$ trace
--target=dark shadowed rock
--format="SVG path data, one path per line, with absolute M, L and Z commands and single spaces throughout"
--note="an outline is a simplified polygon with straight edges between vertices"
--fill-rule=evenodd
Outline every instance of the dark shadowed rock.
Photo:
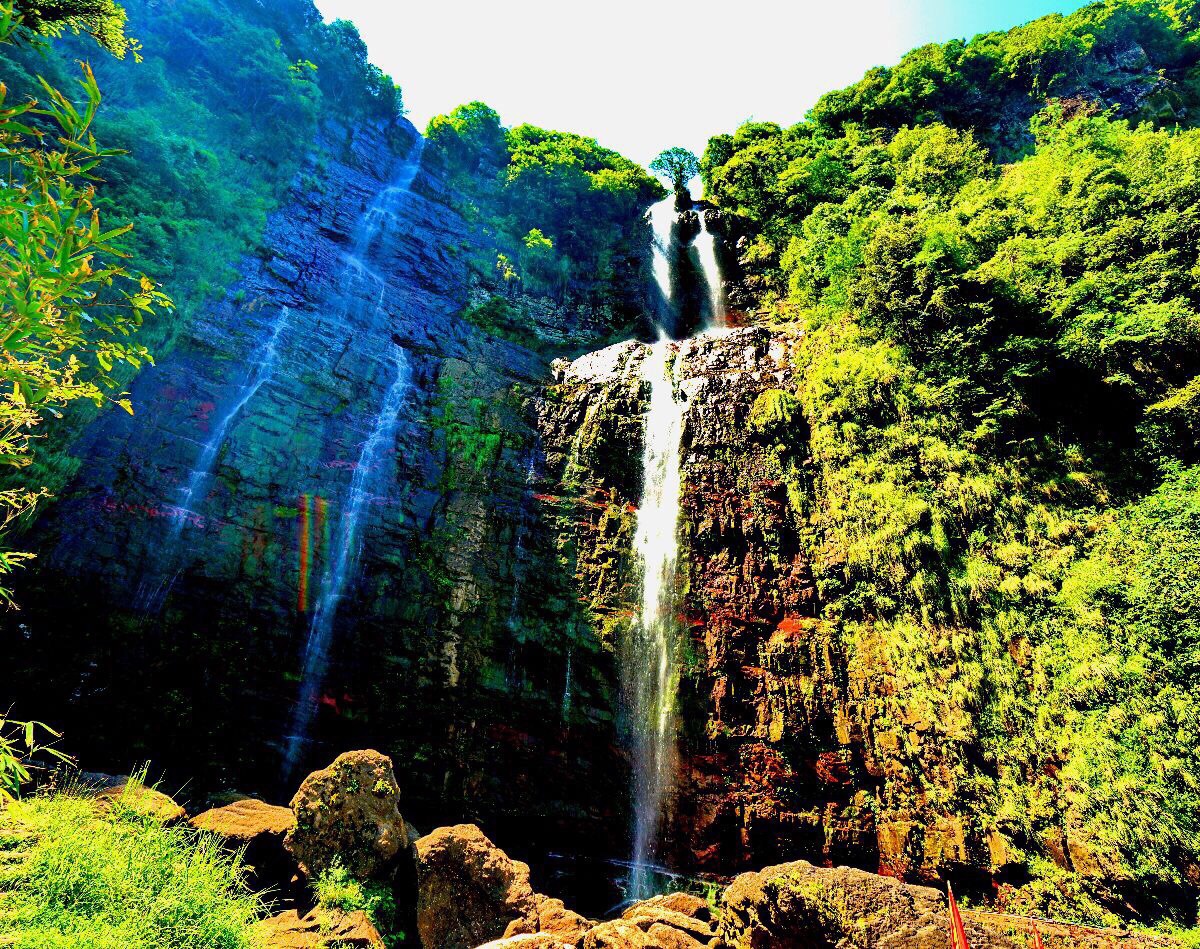
M 287 833 L 285 844 L 308 877 L 314 877 L 337 860 L 354 876 L 362 878 L 383 876 L 409 844 L 408 829 L 398 809 L 400 790 L 395 778 L 391 758 L 372 750 L 343 753 L 328 768 L 309 774 L 291 802 L 296 824 Z
M 422 945 L 427 949 L 470 949 L 511 934 L 536 934 L 540 925 L 538 912 L 541 902 L 530 886 L 528 865 L 511 859 L 497 847 L 475 825 L 463 824 L 438 829 L 416 841 L 418 886 L 417 923 Z M 524 922 L 519 933 L 509 933 L 510 924 Z

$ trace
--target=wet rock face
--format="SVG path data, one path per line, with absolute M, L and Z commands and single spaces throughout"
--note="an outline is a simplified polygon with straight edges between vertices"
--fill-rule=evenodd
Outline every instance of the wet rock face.
M 453 196 L 429 168 L 418 171 L 409 196 L 389 195 L 416 137 L 415 128 L 328 128 L 284 207 L 269 221 L 265 257 L 248 259 L 231 294 L 208 305 L 131 388 L 137 415 L 111 412 L 89 428 L 75 447 L 82 471 L 27 538 L 39 566 L 23 576 L 21 627 L 3 616 L 4 663 L 25 691 L 10 698 L 71 733 L 73 750 L 94 767 L 122 769 L 148 757 L 197 793 L 233 787 L 284 800 L 295 787 L 281 785 L 281 763 L 312 615 L 342 543 L 351 486 L 402 355 L 412 376 L 391 439 L 369 477 L 354 574 L 337 604 L 326 671 L 297 775 L 350 747 L 379 746 L 407 763 L 406 803 L 419 824 L 481 815 L 514 820 L 537 814 L 548 836 L 568 828 L 592 838 L 621 794 L 612 736 L 611 661 L 576 617 L 575 593 L 534 501 L 540 453 L 521 400 L 545 382 L 549 358 L 473 322 L 465 314 L 481 290 L 467 266 L 484 241 L 453 209 Z M 583 348 L 614 328 L 600 309 L 580 315 L 546 301 L 517 301 L 534 312 L 551 343 Z M 210 444 L 209 469 L 183 507 Z
M 440 828 L 416 842 L 418 895 L 417 922 L 422 945 L 431 949 L 470 949 L 505 936 L 537 931 L 538 901 L 529 882 L 529 866 L 512 860 L 500 850 L 474 824 Z M 507 931 L 512 923 L 521 923 L 513 934 Z
M 680 343 L 674 369 L 678 398 L 686 403 L 682 453 L 681 582 L 685 590 L 683 615 L 682 758 L 669 847 L 682 863 L 714 870 L 753 865 L 780 854 L 810 853 L 824 841 L 846 840 L 850 852 L 860 843 L 855 828 L 838 826 L 857 788 L 823 787 L 805 761 L 813 734 L 833 731 L 821 697 L 821 674 L 831 666 L 830 631 L 817 619 L 816 593 L 801 541 L 800 499 L 789 496 L 785 477 L 804 461 L 786 454 L 776 426 L 804 424 L 794 409 L 795 374 L 792 331 L 750 328 L 709 334 Z M 554 383 L 538 406 L 539 427 L 546 445 L 547 471 L 558 479 L 546 488 L 547 515 L 560 525 L 559 547 L 571 555 L 587 620 L 608 648 L 617 650 L 634 614 L 639 592 L 631 545 L 641 487 L 642 418 L 648 394 L 640 376 L 647 347 L 634 341 L 555 366 Z M 869 827 L 855 856 L 872 853 L 873 831 Z

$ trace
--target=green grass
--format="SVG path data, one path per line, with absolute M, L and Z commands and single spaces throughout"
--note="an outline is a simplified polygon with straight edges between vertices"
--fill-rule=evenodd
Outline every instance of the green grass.
M 325 910 L 336 910 L 347 913 L 363 910 L 382 935 L 388 947 L 400 946 L 406 940 L 406 934 L 396 929 L 396 907 L 393 892 L 389 886 L 378 882 L 362 881 L 355 878 L 339 862 L 335 862 L 331 867 L 319 874 L 314 883 L 314 889 L 320 907 Z
M 167 827 L 118 804 L 108 815 L 97 815 L 93 803 L 81 796 L 65 793 L 16 801 L 0 812 L 0 947 L 28 949 L 236 949 L 253 946 L 249 931 L 259 912 L 259 900 L 245 890 L 239 860 L 221 849 L 215 839 L 183 827 Z

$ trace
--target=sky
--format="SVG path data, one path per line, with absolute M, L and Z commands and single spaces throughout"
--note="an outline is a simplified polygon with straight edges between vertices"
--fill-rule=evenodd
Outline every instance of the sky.
M 370 57 L 400 84 L 409 117 L 422 131 L 430 118 L 467 101 L 482 100 L 497 110 L 506 125 L 531 124 L 587 135 L 645 165 L 663 148 L 681 145 L 701 154 L 709 135 L 731 130 L 748 119 L 798 122 L 822 93 L 853 83 L 871 66 L 892 64 L 913 47 L 1016 25 L 1047 13 L 1069 11 L 1082 5 L 1081 0 L 752 0 L 696 0 L 690 3 L 632 0 L 316 0 L 323 16 L 355 21 L 369 48 Z

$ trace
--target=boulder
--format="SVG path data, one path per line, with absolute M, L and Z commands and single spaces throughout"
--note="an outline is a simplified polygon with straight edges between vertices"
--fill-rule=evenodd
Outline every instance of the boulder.
M 534 893 L 535 907 L 533 913 L 511 922 L 505 932 L 505 937 L 533 934 L 542 935 L 549 939 L 548 945 L 556 943 L 573 945 L 596 923 L 565 907 L 563 901 Z
M 470 949 L 508 935 L 532 935 L 538 933 L 540 901 L 531 889 L 528 865 L 511 859 L 497 847 L 475 825 L 464 824 L 438 829 L 416 841 L 417 861 L 417 925 L 422 945 L 427 949 Z M 507 933 L 511 924 L 522 921 L 519 932 Z
M 950 921 L 946 896 L 941 891 L 850 868 L 818 868 L 801 861 L 738 876 L 724 893 L 718 934 L 730 949 L 798 949 L 802 947 L 838 945 L 839 949 L 951 949 Z M 1035 927 L 1048 949 L 1109 949 L 1177 945 L 1164 937 L 1054 923 L 1001 914 L 963 911 L 967 940 L 972 949 L 1016 949 L 1033 943 Z
M 271 805 L 253 798 L 246 798 L 228 805 L 208 810 L 192 818 L 188 823 L 194 828 L 215 834 L 232 847 L 247 847 L 264 840 L 282 843 L 284 836 L 296 824 L 292 810 L 286 807 Z
M 259 921 L 252 929 L 253 944 L 261 949 L 362 949 L 385 949 L 385 944 L 377 929 L 363 911 L 344 913 L 340 911 L 316 909 L 304 916 L 293 910 Z
M 738 876 L 725 891 L 719 929 L 722 939 L 733 949 L 786 949 L 835 944 L 844 949 L 950 949 L 950 927 L 945 895 L 934 889 L 904 884 L 896 879 L 849 868 L 823 869 L 801 861 Z M 968 940 L 973 949 L 1008 949 L 1017 945 L 1004 934 L 989 932 L 975 922 L 967 922 Z
M 116 776 L 94 773 L 86 773 L 78 776 L 79 786 L 93 797 L 100 812 L 106 813 L 117 807 L 133 810 L 141 816 L 151 818 L 166 824 L 173 824 L 187 819 L 187 811 L 169 796 L 153 788 L 147 787 L 134 778 L 127 776 Z
M 286 833 L 295 825 L 294 814 L 289 808 L 267 804 L 257 799 L 245 798 L 228 805 L 211 809 L 192 818 L 188 823 L 194 828 L 214 835 L 230 850 L 244 850 L 246 863 L 252 874 L 252 883 L 255 889 L 271 887 L 281 891 L 287 889 L 290 878 L 295 874 L 295 864 L 283 844 Z
M 284 844 L 310 879 L 337 861 L 359 879 L 385 876 L 409 844 L 408 827 L 398 809 L 400 790 L 395 778 L 391 759 L 374 750 L 342 753 L 328 768 L 314 772 L 305 779 L 291 802 L 296 824 L 287 831 Z

